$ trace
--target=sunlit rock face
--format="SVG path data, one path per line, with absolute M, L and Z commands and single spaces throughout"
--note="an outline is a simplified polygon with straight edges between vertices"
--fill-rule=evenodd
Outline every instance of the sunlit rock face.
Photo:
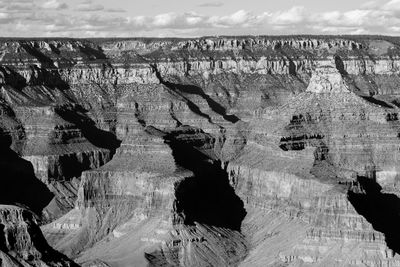
M 307 87 L 306 92 L 317 93 L 323 93 L 327 94 L 331 93 L 336 94 L 345 93 L 349 93 L 349 89 L 346 85 L 341 75 L 337 69 L 333 66 L 324 66 L 318 68 L 314 71 L 312 76 Z
M 0 172 L 6 173 L 5 186 L 0 188 L 0 204 L 22 206 L 14 209 L 21 213 L 31 210 L 49 244 L 83 266 L 399 266 L 398 221 L 399 126 L 400 50 L 398 38 L 390 37 L 258 37 L 214 37 L 187 39 L 0 40 Z M 50 266 L 37 242 L 14 250 L 0 237 L 0 248 L 3 262 L 43 262 Z M 64 266 L 68 260 L 64 258 L 52 258 L 55 266 Z M 18 234 L 15 239 L 28 240 Z

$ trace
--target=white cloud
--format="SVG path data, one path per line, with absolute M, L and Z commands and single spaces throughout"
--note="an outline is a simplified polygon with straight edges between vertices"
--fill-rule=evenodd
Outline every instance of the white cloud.
M 361 4 L 360 8 L 365 9 L 373 9 L 378 8 L 382 5 L 380 3 L 374 0 L 370 1 L 369 1 L 362 3 L 364 4 Z
M 118 13 L 122 13 L 127 11 L 121 8 L 107 8 L 103 10 L 107 12 Z
M 391 31 L 396 33 L 400 33 L 400 26 L 394 26 L 390 27 L 390 29 Z
M 7 11 L 13 12 L 14 10 L 15 12 L 22 11 L 33 11 L 35 8 L 36 7 L 33 1 L 15 1 L 10 3 L 4 2 L 3 1 L 4 7 L 4 9 Z
M 316 20 L 320 20 L 323 22 L 331 23 L 331 24 L 339 21 L 341 17 L 342 14 L 338 11 L 334 11 L 330 12 L 326 12 L 318 15 L 314 15 L 314 19 Z
M 304 7 L 300 6 L 295 6 L 290 9 L 286 11 L 281 11 L 277 12 L 272 15 L 270 20 L 271 24 L 281 25 L 285 25 L 301 23 L 306 17 L 306 12 Z
M 261 14 L 259 15 L 255 15 L 247 11 L 243 10 L 240 10 L 230 15 L 224 16 L 213 16 L 208 18 L 207 21 L 210 25 L 210 26 L 217 27 L 243 27 L 241 28 L 251 27 L 260 24 L 266 16 L 266 13 Z
M 77 5 L 78 6 L 74 9 L 77 11 L 82 11 L 89 12 L 100 11 L 104 10 L 104 6 L 100 4 L 91 3 L 93 2 L 90 0 L 86 0 Z
M 384 5 L 383 5 L 382 9 L 386 10 L 390 10 L 392 11 L 394 10 L 399 11 L 400 9 L 400 0 L 392 0 L 390 1 Z
M 200 7 L 220 7 L 224 5 L 224 3 L 220 2 L 206 2 L 201 4 L 197 5 Z
M 167 14 L 163 14 L 157 15 L 154 17 L 153 24 L 154 26 L 163 27 L 170 25 L 172 25 L 177 19 L 178 17 L 179 16 L 173 13 L 169 13 Z
M 42 8 L 47 9 L 48 9 L 60 10 L 68 8 L 68 5 L 65 3 L 60 2 L 57 0 L 49 0 L 42 4 Z
M 90 0 L 80 2 L 74 9 L 81 11 L 98 11 L 96 12 L 71 12 L 70 10 L 58 11 L 65 8 L 63 0 L 48 0 L 41 4 L 42 10 L 30 0 L 20 0 L 12 1 L 0 0 L 0 34 L 4 36 L 27 34 L 38 36 L 44 35 L 51 36 L 68 36 L 83 37 L 87 34 L 103 36 L 181 36 L 259 34 L 302 34 L 306 33 L 317 34 L 400 34 L 400 10 L 395 9 L 400 6 L 400 0 L 388 0 L 386 4 L 379 6 L 374 2 L 368 3 L 357 9 L 352 10 L 321 12 L 313 13 L 301 6 L 295 6 L 287 10 L 282 10 L 273 12 L 262 10 L 256 13 L 245 10 L 239 10 L 230 14 L 216 15 L 209 15 L 193 12 L 178 13 L 174 12 L 160 14 L 152 16 L 130 16 L 125 10 L 116 8 L 107 8 Z M 30 31 L 23 25 L 29 25 Z
M 5 19 L 7 19 L 11 16 L 7 13 L 0 12 L 0 20 Z

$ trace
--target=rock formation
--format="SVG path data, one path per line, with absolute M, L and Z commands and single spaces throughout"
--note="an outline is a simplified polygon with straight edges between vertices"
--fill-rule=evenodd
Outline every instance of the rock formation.
M 63 266 L 74 265 L 63 254 L 83 266 L 399 266 L 400 262 L 398 188 L 400 129 L 399 125 L 400 41 L 393 37 L 318 37 L 314 36 L 260 37 L 212 37 L 193 39 L 75 39 L 0 40 L 0 173 L 5 174 L 0 194 L 0 227 L 7 238 L 0 238 L 1 259 L 8 264 Z M 19 246 L 12 246 L 7 236 L 10 230 Z M 36 224 L 40 225 L 46 242 Z
M 12 267 L 16 266 L 79 266 L 66 257 L 49 246 L 35 221 L 33 214 L 25 209 L 14 206 L 4 205 L 0 205 L 0 239 L 1 243 L 0 250 L 0 262 L 1 266 L 8 266 Z

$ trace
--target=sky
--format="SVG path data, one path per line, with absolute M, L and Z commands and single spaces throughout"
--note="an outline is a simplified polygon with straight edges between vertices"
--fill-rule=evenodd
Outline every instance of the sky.
M 16 0 L 0 0 L 0 37 L 190 37 L 224 35 L 278 35 L 301 34 L 374 34 L 400 36 L 400 0 L 374 0 L 370 1 L 354 0 L 287 0 L 149 0 Z

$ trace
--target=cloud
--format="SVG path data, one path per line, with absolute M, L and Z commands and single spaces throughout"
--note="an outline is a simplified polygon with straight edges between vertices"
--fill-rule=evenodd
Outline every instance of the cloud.
M 313 12 L 301 6 L 295 6 L 285 10 L 252 12 L 243 9 L 232 13 L 217 15 L 212 15 L 195 12 L 189 12 L 179 13 L 175 12 L 163 13 L 152 16 L 130 16 L 125 10 L 117 8 L 108 8 L 89 0 L 81 2 L 76 6 L 76 10 L 88 12 L 63 12 L 62 17 L 58 11 L 64 8 L 62 0 L 48 0 L 43 3 L 42 9 L 29 0 L 21 0 L 11 1 L 0 0 L 0 33 L 4 36 L 16 35 L 23 36 L 27 35 L 42 36 L 69 36 L 73 37 L 96 36 L 102 37 L 113 36 L 182 36 L 219 35 L 304 34 L 385 34 L 400 35 L 400 10 L 395 10 L 400 0 L 387 0 L 385 5 L 376 6 L 374 1 L 356 9 L 341 11 Z M 219 2 L 210 2 L 206 4 Z
M 360 5 L 360 8 L 366 9 L 370 9 L 379 8 L 381 5 L 381 3 L 376 2 L 378 1 L 373 0 L 372 1 L 368 1 L 363 3 L 363 4 Z
M 2 2 L 3 6 L 3 9 L 6 11 L 14 12 L 23 11 L 33 11 L 35 8 L 36 7 L 33 1 L 25 0 L 16 0 L 18 1 L 8 2 Z
M 400 26 L 394 26 L 390 27 L 390 29 L 394 32 L 400 33 Z
M 393 26 L 400 23 L 400 21 L 395 15 L 392 11 L 381 10 L 359 9 L 343 12 L 336 12 L 322 13 L 321 15 L 314 18 L 315 23 L 317 23 L 321 25 L 352 28 L 356 27 L 370 30 L 369 33 L 379 33 L 378 28 L 384 33 L 387 27 Z
M 382 9 L 386 10 L 390 10 L 394 11 L 392 10 L 399 11 L 400 9 L 400 0 L 392 0 L 387 3 L 383 5 Z
M 77 5 L 78 6 L 74 9 L 77 11 L 81 11 L 90 12 L 100 11 L 104 10 L 104 6 L 100 4 L 95 4 L 90 0 L 86 0 L 88 1 L 84 1 Z
M 152 17 L 150 16 L 146 16 L 128 17 L 126 21 L 126 25 L 131 28 L 134 29 L 148 30 L 155 29 L 167 29 L 165 28 L 174 29 L 180 29 L 202 27 L 206 27 L 211 26 L 207 22 L 207 16 L 200 15 L 194 12 L 188 12 L 183 14 L 171 13 L 166 13 L 157 15 Z
M 8 5 L 13 3 L 16 4 L 33 4 L 34 1 L 32 0 L 15 0 L 11 2 L 12 1 L 4 0 L 0 0 L 0 4 L 3 5 Z
M 224 3 L 220 2 L 204 2 L 206 3 L 199 4 L 198 7 L 220 7 L 224 5 Z
M 114 13 L 123 13 L 127 11 L 121 8 L 107 8 L 105 9 L 104 10 L 104 11 Z
M 306 17 L 306 12 L 304 7 L 300 6 L 295 6 L 290 9 L 286 11 L 279 11 L 275 13 L 270 16 L 271 18 L 270 20 L 271 24 L 282 25 L 297 24 L 302 22 Z
M 41 7 L 45 9 L 49 9 L 58 10 L 67 9 L 68 7 L 69 6 L 65 3 L 60 2 L 57 0 L 49 0 L 44 3 L 43 3 Z
M 252 13 L 244 10 L 240 10 L 230 15 L 224 16 L 213 16 L 207 19 L 207 21 L 210 25 L 208 26 L 217 27 L 243 27 L 241 28 L 251 27 L 261 23 L 264 18 L 266 17 L 267 13 L 263 13 L 259 15 L 255 15 Z
M 232 14 L 224 16 L 210 16 L 199 14 L 195 12 L 188 12 L 181 14 L 171 12 L 157 15 L 155 16 L 144 16 L 128 17 L 125 24 L 131 29 L 136 29 L 144 31 L 150 31 L 154 29 L 170 29 L 172 30 L 177 29 L 181 30 L 185 29 L 226 28 L 246 28 L 258 25 L 262 22 L 266 15 L 267 14 L 255 15 L 250 12 L 244 10 L 240 10 Z

